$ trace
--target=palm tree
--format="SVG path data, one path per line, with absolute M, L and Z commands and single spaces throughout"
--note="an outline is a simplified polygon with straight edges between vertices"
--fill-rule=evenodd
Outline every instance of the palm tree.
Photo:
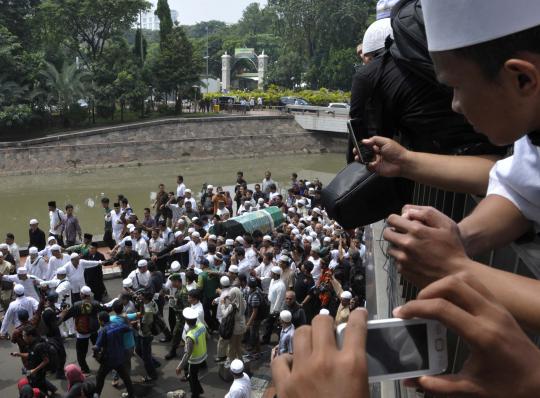
M 57 105 L 61 115 L 65 115 L 72 104 L 85 97 L 86 89 L 85 79 L 89 75 L 87 72 L 79 70 L 75 64 L 70 64 L 64 63 L 60 71 L 52 64 L 46 61 L 45 68 L 39 73 L 45 80 L 45 86 L 34 91 L 33 97 L 43 97 L 48 105 L 52 103 Z

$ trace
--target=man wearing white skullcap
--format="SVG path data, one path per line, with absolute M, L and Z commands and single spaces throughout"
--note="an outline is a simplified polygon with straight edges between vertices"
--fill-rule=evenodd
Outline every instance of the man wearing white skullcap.
M 80 291 L 82 287 L 86 285 L 85 276 L 85 270 L 99 266 L 103 263 L 101 260 L 95 261 L 81 259 L 77 253 L 72 253 L 70 256 L 70 261 L 65 266 L 67 272 L 67 276 L 70 280 L 72 292 L 72 302 L 76 302 L 80 300 Z
M 43 279 L 50 280 L 56 275 L 56 271 L 59 267 L 63 266 L 71 261 L 70 255 L 61 252 L 61 247 L 57 244 L 55 244 L 50 247 L 51 255 L 49 258 L 48 269 L 49 275 Z
M 17 315 L 20 310 L 26 310 L 29 315 L 29 319 L 33 317 L 35 311 L 38 309 L 39 303 L 35 298 L 25 296 L 25 288 L 20 284 L 16 284 L 13 289 L 16 299 L 10 303 L 3 319 L 0 331 L 0 338 L 5 338 L 7 337 L 10 326 L 18 327 L 20 323 Z
M 29 256 L 26 258 L 24 266 L 27 268 L 29 274 L 34 276 L 42 280 L 46 280 L 49 276 L 49 272 L 48 265 L 47 261 L 45 261 L 44 257 L 39 255 L 39 250 L 35 247 L 30 247 L 28 253 L 29 251 Z
M 342 287 L 338 286 L 338 290 L 333 283 L 336 293 L 340 295 L 340 299 L 341 301 L 336 314 L 335 318 L 335 322 L 336 326 L 340 324 L 348 322 L 348 320 L 350 313 L 350 309 L 351 301 L 353 297 L 351 291 L 343 291 L 339 293 Z
M 281 278 L 282 270 L 279 266 L 273 266 L 271 270 L 271 275 L 272 279 L 268 291 L 268 299 L 270 307 L 268 318 L 265 321 L 265 329 L 264 334 L 262 337 L 262 342 L 267 345 L 270 341 L 272 332 L 275 324 L 278 320 L 279 314 L 283 309 L 285 304 L 285 296 L 287 288 L 284 282 Z
M 201 240 L 199 232 L 193 230 L 190 234 L 190 241 L 182 245 L 171 250 L 170 254 L 173 255 L 179 253 L 188 252 L 189 254 L 188 268 L 194 268 L 199 265 L 200 261 L 204 255 L 203 249 L 201 247 Z
M 131 272 L 128 276 L 132 281 L 133 286 L 133 290 L 137 290 L 148 287 L 150 282 L 151 273 L 148 269 L 148 262 L 144 259 L 140 259 L 137 264 L 137 269 Z
M 33 276 L 29 276 L 26 267 L 18 267 L 15 275 L 0 275 L 0 280 L 2 281 L 14 283 L 24 287 L 25 291 L 25 295 L 28 297 L 32 297 L 38 301 L 41 300 L 36 290 L 36 286 L 42 281 Z
M 231 362 L 230 366 L 230 370 L 233 376 L 234 380 L 228 392 L 225 396 L 225 398 L 251 398 L 251 381 L 248 375 L 244 371 L 244 365 L 241 359 L 236 359 Z
M 281 325 L 281 329 L 279 342 L 277 346 L 273 349 L 273 358 L 283 354 L 293 354 L 293 342 L 295 330 L 294 326 L 292 323 L 292 316 L 291 312 L 287 310 L 280 311 L 279 317 Z

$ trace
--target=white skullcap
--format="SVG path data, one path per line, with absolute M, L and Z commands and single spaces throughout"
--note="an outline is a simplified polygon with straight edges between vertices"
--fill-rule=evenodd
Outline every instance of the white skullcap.
M 244 365 L 241 359 L 234 359 L 230 364 L 230 371 L 235 374 L 239 374 L 243 373 L 244 369 Z
M 85 286 L 81 287 L 81 294 L 85 294 L 83 295 L 88 296 L 92 294 L 92 288 L 91 290 L 88 286 Z
M 241 236 L 239 236 L 235 238 L 235 240 L 236 242 L 244 244 L 245 241 L 243 237 Z
M 213 185 L 209 185 L 208 184 L 207 189 L 212 189 L 215 187 Z
M 177 231 L 174 233 L 174 237 L 177 238 L 182 235 L 182 232 L 181 231 Z
M 191 189 L 185 189 L 185 191 L 183 192 L 188 193 L 192 193 Z
M 67 268 L 63 266 L 61 267 L 60 267 L 56 270 L 56 274 L 59 275 L 67 275 Z
M 129 228 L 129 233 L 131 233 L 135 231 L 137 229 L 133 226 Z
M 79 258 L 79 254 L 77 253 L 71 253 L 70 257 L 71 259 L 78 258 Z
M 311 187 L 307 190 L 310 192 L 314 192 L 315 190 L 315 189 Z
M 490 41 L 535 27 L 540 25 L 540 0 L 454 0 L 450 1 L 436 0 L 423 0 L 422 5 L 429 50 L 434 52 L 458 49 Z
M 191 227 L 189 228 L 188 229 L 188 234 L 193 234 L 191 233 L 195 232 L 195 228 Z
M 80 291 L 80 294 L 83 295 L 91 295 L 92 293 L 92 292 L 91 288 L 87 286 L 83 286 Z
M 325 242 L 331 242 L 331 238 L 327 236 L 328 237 L 326 237 L 322 240 Z
M 209 235 L 208 239 L 211 240 L 217 240 L 217 236 L 213 234 L 211 235 Z
M 133 227 L 135 227 L 134 224 L 130 224 L 132 223 L 128 224 L 127 224 L 126 228 L 129 230 L 130 229 Z
M 316 207 L 312 209 L 313 214 L 314 213 L 321 214 L 321 210 L 317 207 Z
M 50 243 L 52 241 L 57 239 L 53 236 L 49 236 L 47 240 L 47 243 Z
M 313 238 L 310 236 L 305 236 L 304 239 L 305 240 L 311 243 L 313 242 Z
M 171 264 L 171 270 L 174 272 L 178 272 L 181 268 L 181 264 L 177 261 L 173 261 Z
M 21 296 L 24 295 L 25 291 L 24 286 L 20 284 L 15 284 L 14 288 L 14 292 L 17 296 Z
M 275 274 L 280 275 L 282 274 L 282 271 L 280 267 L 278 266 L 274 266 L 271 268 L 271 272 Z
M 50 249 L 52 251 L 61 251 L 61 247 L 57 244 L 55 244 L 51 246 Z
M 199 232 L 195 231 L 191 233 L 191 237 L 194 238 L 200 238 L 200 236 Z
M 280 318 L 283 322 L 287 322 L 287 323 L 291 322 L 292 318 L 292 316 L 291 312 L 287 310 L 284 310 L 280 312 Z
M 190 307 L 188 307 L 183 310 L 182 314 L 184 318 L 189 320 L 193 320 L 198 318 L 198 311 Z
M 236 265 L 230 265 L 230 266 L 228 270 L 229 272 L 234 273 L 238 273 L 239 271 L 238 266 Z
M 195 275 L 197 275 L 197 276 L 201 274 L 203 272 L 202 269 L 198 268 L 194 268 L 193 270 L 194 270 Z
M 137 265 L 139 268 L 146 267 L 148 264 L 147 260 L 143 259 L 142 259 L 138 261 Z
M 226 287 L 230 286 L 230 279 L 226 276 L 222 276 L 220 279 L 220 285 L 224 287 Z
M 330 313 L 328 309 L 324 308 L 319 311 L 319 315 L 330 315 Z
M 263 198 L 259 198 L 258 201 L 259 205 L 260 204 L 264 203 L 264 199 Z
M 315 239 L 316 237 L 317 239 L 317 233 L 313 231 L 310 233 L 310 236 Z
M 34 225 L 39 224 L 38 220 L 36 219 L 31 219 L 29 222 L 30 225 Z
M 279 257 L 279 261 L 282 262 L 290 263 L 288 262 L 290 262 L 290 258 L 286 255 L 282 255 Z
M 290 207 L 289 209 L 288 207 L 288 212 L 295 213 L 296 213 L 296 208 L 292 207 Z
M 348 299 L 348 300 L 352 299 L 352 293 L 348 291 L 343 291 L 340 296 L 341 299 Z
M 128 288 L 132 287 L 132 280 L 131 278 L 127 278 L 122 281 L 122 285 L 124 288 Z
M 263 235 L 263 241 L 270 241 L 272 240 L 270 236 L 269 235 L 265 235 L 264 237 Z
M 225 244 L 225 245 L 229 246 L 233 246 L 234 244 L 234 240 L 232 239 L 226 239 Z
M 385 42 L 387 37 L 392 35 L 391 21 L 390 18 L 385 18 L 376 21 L 369 26 L 364 35 L 362 46 L 362 50 L 364 54 L 368 54 L 381 49 L 385 47 Z
M 21 267 L 17 268 L 17 274 L 20 275 L 25 275 L 29 272 L 28 271 L 26 267 Z
M 308 181 L 306 181 L 305 184 L 306 187 L 308 187 L 312 185 L 312 182 Z
M 199 220 L 199 218 L 198 217 L 194 217 L 190 220 L 195 221 Z
M 2 253 L 0 250 L 0 257 L 4 257 L 3 251 Z
M 30 247 L 29 250 L 29 254 L 38 254 L 39 252 L 37 248 L 35 247 Z
M 306 203 L 305 199 L 300 199 L 299 201 L 298 199 L 298 204 L 305 205 Z

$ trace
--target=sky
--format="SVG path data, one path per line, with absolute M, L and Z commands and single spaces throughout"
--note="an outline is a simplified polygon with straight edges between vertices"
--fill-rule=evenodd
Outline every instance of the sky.
M 198 22 L 212 20 L 218 20 L 233 24 L 239 20 L 245 7 L 251 3 L 256 2 L 262 6 L 266 5 L 267 0 L 168 0 L 170 8 L 178 11 L 180 24 L 185 25 L 192 25 Z M 151 0 L 154 5 L 158 2 L 155 0 Z

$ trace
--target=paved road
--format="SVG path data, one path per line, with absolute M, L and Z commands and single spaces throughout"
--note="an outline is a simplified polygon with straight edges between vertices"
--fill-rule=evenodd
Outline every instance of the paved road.
M 165 397 L 167 392 L 182 389 L 189 393 L 189 385 L 180 381 L 174 373 L 179 360 L 165 361 L 164 357 L 168 351 L 168 345 L 155 341 L 153 345 L 154 356 L 161 362 L 162 366 L 158 369 L 159 379 L 152 385 L 137 384 L 135 387 L 137 396 L 146 398 Z M 16 382 L 21 376 L 22 364 L 18 358 L 13 358 L 8 354 L 16 349 L 10 342 L 2 340 L 0 344 L 0 397 L 17 397 Z M 208 369 L 200 373 L 202 383 L 205 390 L 205 398 L 212 398 L 223 397 L 231 384 L 222 380 L 218 375 L 218 368 L 213 361 L 217 341 L 217 337 L 212 337 L 209 346 L 209 352 Z M 260 361 L 252 364 L 251 371 L 253 375 L 252 381 L 253 387 L 253 398 L 261 397 L 264 393 L 268 384 L 270 371 L 267 362 Z M 134 381 L 140 379 L 145 374 L 142 361 L 136 356 L 132 362 L 132 377 Z M 68 339 L 65 344 L 68 355 L 67 363 L 76 363 L 75 344 L 75 339 Z M 117 390 L 110 385 L 110 376 L 106 382 L 102 396 L 109 398 L 120 397 L 122 391 Z M 120 291 L 120 279 L 113 279 L 104 282 L 112 298 Z M 91 376 L 91 380 L 95 380 L 95 374 L 99 364 L 90 356 L 87 360 L 94 376 Z M 59 391 L 64 392 L 67 386 L 67 382 L 52 379 L 53 383 L 59 387 Z M 164 318 L 167 319 L 167 312 Z

